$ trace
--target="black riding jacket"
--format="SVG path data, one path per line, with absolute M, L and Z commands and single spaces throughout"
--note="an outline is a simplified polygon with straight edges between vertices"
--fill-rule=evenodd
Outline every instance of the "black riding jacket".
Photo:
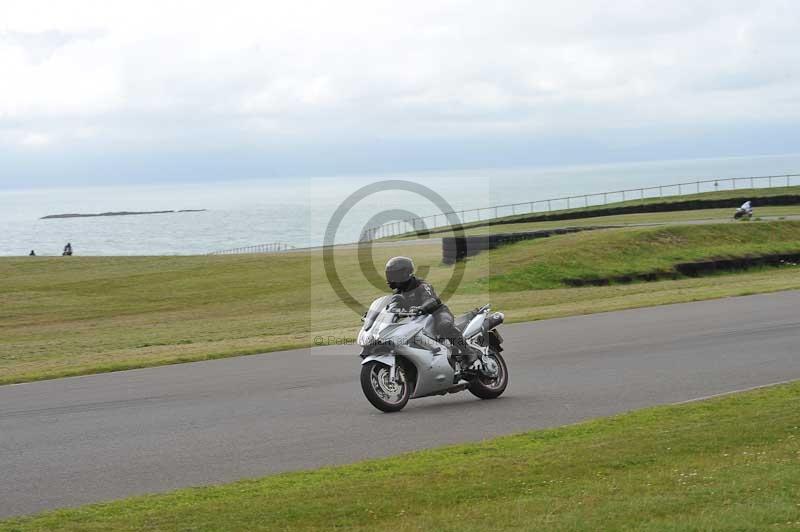
M 409 281 L 402 286 L 394 288 L 393 293 L 402 295 L 405 308 L 418 307 L 423 311 L 427 313 L 433 313 L 443 308 L 447 308 L 442 302 L 431 285 L 423 280 L 412 277 Z

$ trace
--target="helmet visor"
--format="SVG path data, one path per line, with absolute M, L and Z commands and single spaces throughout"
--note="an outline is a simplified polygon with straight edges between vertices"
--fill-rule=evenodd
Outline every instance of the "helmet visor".
M 388 283 L 393 284 L 401 284 L 406 282 L 410 279 L 411 275 L 411 268 L 387 268 L 386 273 L 386 279 Z

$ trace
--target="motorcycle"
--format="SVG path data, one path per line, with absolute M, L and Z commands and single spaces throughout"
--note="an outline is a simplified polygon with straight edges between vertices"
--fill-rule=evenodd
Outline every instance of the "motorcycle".
M 455 326 L 462 332 L 468 347 L 479 353 L 478 360 L 466 369 L 453 355 L 453 350 L 448 341 L 439 339 L 433 329 L 433 316 L 403 309 L 398 295 L 388 295 L 375 299 L 362 319 L 363 323 L 356 342 L 362 347 L 360 380 L 363 394 L 373 406 L 384 412 L 395 412 L 403 409 L 410 399 L 468 391 L 482 399 L 493 399 L 502 395 L 508 384 L 508 369 L 501 354 L 503 338 L 497 328 L 504 320 L 504 314 L 490 311 L 489 304 L 477 308 L 455 319 Z
M 748 220 L 752 218 L 753 214 L 753 210 L 749 201 L 747 203 L 736 209 L 733 218 L 735 220 L 743 219 L 744 218 L 748 219 Z

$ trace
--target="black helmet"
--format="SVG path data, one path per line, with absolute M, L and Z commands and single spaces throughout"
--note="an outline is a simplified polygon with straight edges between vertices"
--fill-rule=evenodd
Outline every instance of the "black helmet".
M 415 268 L 412 259 L 402 256 L 390 258 L 386 265 L 385 272 L 386 280 L 390 287 L 394 288 L 408 283 L 412 278 Z

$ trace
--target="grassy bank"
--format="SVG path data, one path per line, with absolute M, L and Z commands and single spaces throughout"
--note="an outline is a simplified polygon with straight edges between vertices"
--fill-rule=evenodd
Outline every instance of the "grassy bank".
M 665 276 L 676 275 L 675 265 L 685 262 L 790 252 L 800 252 L 800 222 L 755 223 L 724 224 L 626 229 L 577 233 L 555 238 L 526 241 L 492 251 L 485 259 L 491 263 L 492 275 L 478 280 L 475 284 L 492 292 L 553 288 L 564 285 L 568 280 L 590 280 L 650 274 Z
M 310 345 L 314 335 L 351 335 L 360 327 L 359 316 L 343 305 L 328 283 L 319 252 L 264 255 L 189 257 L 32 257 L 0 259 L 0 384 L 232 356 Z M 737 253 L 789 248 L 800 250 L 797 222 L 729 224 L 721 228 L 703 228 L 702 238 L 692 234 L 701 228 L 685 228 L 687 243 L 678 239 L 659 240 L 646 230 L 618 230 L 563 236 L 505 247 L 467 261 L 461 286 L 449 303 L 456 313 L 488 301 L 506 313 L 511 322 L 800 288 L 798 269 L 787 268 L 718 277 L 600 287 L 568 288 L 561 286 L 557 272 L 607 272 L 629 267 L 644 268 L 667 264 L 678 257 L 699 257 L 706 253 Z M 373 265 L 378 271 L 390 255 L 411 254 L 430 281 L 442 291 L 455 270 L 441 264 L 441 248 L 437 243 L 374 247 Z M 356 250 L 343 248 L 335 252 L 337 270 L 346 288 L 360 301 L 369 302 L 384 291 L 365 282 Z M 655 257 L 640 250 L 644 244 L 660 250 Z M 594 239 L 590 247 L 582 238 Z
M 787 530 L 800 526 L 800 386 L 795 383 L 689 404 L 659 407 L 552 430 L 546 430 L 341 467 L 281 475 L 214 487 L 189 489 L 1 522 L 0 530 L 22 532 L 45 530 L 77 531 L 178 530 L 212 531 L 289 530 L 493 530 Z
M 605 226 L 633 226 L 647 224 L 720 223 L 732 222 L 732 209 L 706 209 L 704 210 L 629 214 L 586 218 L 561 221 L 526 222 L 495 225 L 469 228 L 463 232 L 467 235 L 478 235 L 533 231 L 547 229 L 570 227 Z M 790 206 L 764 207 L 757 209 L 757 216 L 769 220 L 784 218 L 797 219 L 800 215 L 800 206 Z M 411 239 L 417 237 L 409 236 L 402 239 Z
M 500 215 L 485 219 L 465 221 L 463 227 L 468 235 L 543 229 L 556 227 L 637 223 L 661 223 L 679 221 L 711 219 L 720 220 L 730 220 L 734 210 L 745 198 L 753 200 L 758 216 L 783 216 L 800 214 L 800 205 L 763 205 L 777 196 L 800 196 L 800 186 L 766 189 L 745 189 L 733 191 L 711 192 L 679 196 L 671 196 L 620 201 L 607 204 L 558 210 L 551 213 L 545 212 Z M 412 239 L 418 238 L 417 232 L 411 232 L 388 238 L 385 240 Z M 441 227 L 429 231 L 432 236 L 443 236 L 450 233 L 449 227 Z M 633 208 L 644 208 L 644 212 L 623 212 Z

